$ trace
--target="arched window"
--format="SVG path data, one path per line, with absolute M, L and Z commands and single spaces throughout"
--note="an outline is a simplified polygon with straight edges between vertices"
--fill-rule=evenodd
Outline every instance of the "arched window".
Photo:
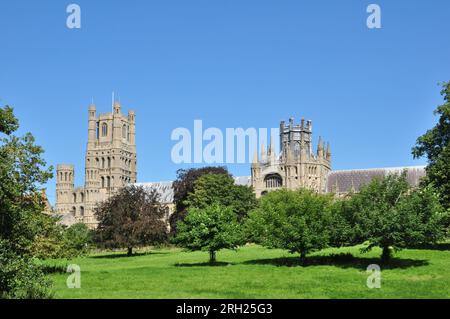
M 127 129 L 125 123 L 122 128 L 122 137 L 125 139 L 127 136 Z
M 82 205 L 80 208 L 80 215 L 83 216 L 84 216 L 84 208 Z
M 294 145 L 294 156 L 295 158 L 299 158 L 300 154 L 300 144 L 296 142 Z
M 104 177 L 101 177 L 102 188 L 105 188 L 105 181 Z
M 73 202 L 76 203 L 77 201 L 77 197 L 76 193 L 73 193 Z
M 110 188 L 111 186 L 111 179 L 108 175 L 107 180 L 107 187 Z
M 69 180 L 68 179 L 68 175 L 66 171 L 65 173 L 65 181 Z
M 81 201 L 82 202 L 84 202 L 84 193 L 80 193 Z
M 76 207 L 72 207 L 72 211 L 71 212 L 73 216 L 76 216 Z
M 266 188 L 274 188 L 281 187 L 282 185 L 282 179 L 280 175 L 278 174 L 270 174 L 266 176 L 265 179 Z
M 111 168 L 111 159 L 109 156 L 107 159 L 108 164 L 108 168 Z
M 102 126 L 102 136 L 107 136 L 108 131 L 108 127 L 106 123 L 103 123 Z
M 102 168 L 105 168 L 105 158 L 102 158 Z

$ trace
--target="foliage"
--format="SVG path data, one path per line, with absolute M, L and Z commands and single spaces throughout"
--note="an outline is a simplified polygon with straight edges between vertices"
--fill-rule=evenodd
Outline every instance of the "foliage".
M 450 81 L 446 83 L 443 83 L 441 93 L 444 99 L 444 103 L 435 109 L 434 114 L 439 116 L 438 123 L 431 129 L 417 139 L 416 146 L 411 150 L 415 158 L 426 156 L 429 163 L 426 169 L 427 175 L 425 181 L 426 184 L 430 184 L 439 191 L 441 199 L 441 204 L 448 209 L 450 206 Z
M 100 204 L 95 210 L 96 217 L 99 222 L 98 226 L 95 232 L 95 239 L 99 245 L 110 248 L 128 248 L 128 255 L 132 255 L 132 249 L 139 246 L 161 244 L 166 240 L 167 234 L 167 227 L 164 219 L 168 211 L 168 207 L 159 202 L 159 195 L 154 189 L 149 191 L 140 186 L 133 185 L 122 188 L 113 196 L 106 201 Z
M 25 255 L 20 255 L 14 252 L 14 251 L 8 242 L 4 240 L 0 240 L 0 299 L 37 299 L 50 298 L 52 295 L 49 290 L 51 283 L 44 275 L 40 267 L 36 265 L 30 257 Z
M 184 220 L 187 212 L 187 206 L 185 202 L 189 193 L 191 193 L 194 189 L 194 183 L 200 176 L 211 173 L 214 174 L 229 174 L 225 167 L 204 167 L 202 168 L 192 168 L 187 170 L 183 169 L 179 169 L 177 172 L 177 179 L 173 182 L 174 198 L 175 210 L 171 216 L 169 221 L 172 235 L 176 235 L 176 226 L 178 222 Z
M 43 149 L 35 144 L 35 139 L 29 132 L 22 137 L 18 137 L 11 135 L 18 127 L 18 121 L 10 107 L 0 108 L 0 133 L 7 136 L 0 139 L 0 240 L 1 244 L 0 255 L 1 264 L 0 275 L 0 296 L 7 298 L 43 298 L 48 296 L 46 293 L 49 283 L 36 265 L 32 261 L 31 247 L 40 231 L 40 224 L 45 205 L 43 197 L 37 186 L 45 183 L 52 175 L 52 167 L 45 169 L 46 164 L 42 157 Z
M 210 206 L 215 203 L 217 203 L 223 206 L 230 207 L 240 220 L 246 217 L 249 211 L 256 207 L 257 203 L 255 195 L 251 187 L 240 185 L 235 185 L 234 180 L 229 174 L 212 174 L 208 173 L 198 178 L 195 183 L 193 191 L 188 194 L 185 204 L 189 207 L 204 208 Z
M 206 206 L 202 208 L 189 208 L 189 211 L 184 221 L 178 223 L 178 231 L 174 241 L 179 245 L 193 251 L 197 250 L 208 251 L 210 254 L 210 262 L 215 262 L 216 251 L 227 248 L 234 249 L 242 242 L 240 227 L 237 221 L 237 216 L 230 207 L 222 206 L 218 204 L 213 204 L 210 206 Z
M 332 199 L 331 196 L 318 194 L 308 190 L 300 190 L 294 191 L 283 189 L 271 192 L 261 198 L 260 206 L 251 212 L 248 220 L 246 224 L 246 230 L 248 237 L 258 243 L 270 248 L 280 248 L 287 249 L 291 252 L 300 254 L 303 261 L 307 253 L 324 248 L 329 244 L 331 216 L 330 212 Z
M 406 173 L 399 175 L 390 175 L 384 178 L 376 178 L 370 183 L 364 187 L 347 202 L 341 204 L 336 212 L 340 216 L 341 226 L 337 229 L 345 231 L 335 236 L 335 242 L 351 244 L 357 241 L 362 242 L 366 240 L 368 244 L 365 250 L 367 251 L 377 246 L 383 249 L 382 260 L 388 262 L 391 255 L 391 248 L 397 250 L 421 244 L 435 242 L 443 237 L 442 220 L 446 217 L 432 188 L 428 187 L 415 190 L 410 190 L 406 177 Z
M 89 252 L 90 245 L 92 242 L 92 231 L 83 223 L 77 223 L 67 228 L 64 232 L 64 238 L 65 248 L 67 251 L 69 256 L 73 256 L 84 255 Z

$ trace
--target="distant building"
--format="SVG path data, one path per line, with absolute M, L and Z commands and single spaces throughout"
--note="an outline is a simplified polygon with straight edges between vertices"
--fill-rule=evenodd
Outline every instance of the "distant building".
M 331 156 L 330 145 L 325 146 L 320 138 L 318 144 L 316 153 L 313 153 L 312 130 L 312 122 L 302 119 L 299 125 L 294 125 L 294 120 L 292 117 L 287 125 L 283 121 L 280 125 L 280 141 L 281 151 L 279 155 L 275 154 L 275 149 L 272 142 L 267 151 L 263 147 L 260 156 L 255 153 L 251 169 L 251 184 L 254 188 L 257 198 L 269 191 L 281 188 L 293 189 L 304 188 L 310 189 L 322 193 L 327 191 L 327 177 L 331 169 Z
M 97 118 L 95 105 L 90 105 L 88 113 L 88 140 L 85 158 L 85 182 L 83 187 L 74 187 L 74 166 L 70 164 L 63 164 L 57 165 L 56 176 L 57 180 L 56 189 L 56 202 L 55 213 L 59 215 L 71 214 L 76 221 L 86 223 L 90 228 L 95 228 L 97 224 L 94 214 L 94 209 L 98 203 L 107 199 L 119 189 L 127 184 L 136 182 L 137 175 L 136 166 L 137 162 L 135 136 L 135 112 L 129 111 L 127 117 L 121 113 L 121 107 L 119 103 L 115 102 L 111 113 L 100 114 Z
M 122 114 L 120 104 L 115 102 L 111 113 L 100 114 L 97 118 L 95 105 L 89 106 L 88 121 L 88 140 L 85 158 L 85 183 L 83 187 L 74 187 L 74 166 L 70 164 L 57 165 L 56 204 L 53 213 L 62 217 L 60 223 L 67 225 L 82 222 L 94 229 L 98 224 L 93 212 L 97 205 L 111 196 L 122 187 L 133 184 L 157 191 L 163 204 L 168 206 L 166 220 L 175 209 L 172 182 L 137 183 L 137 160 L 135 138 L 135 112 L 129 111 L 127 116 Z M 297 125 L 292 117 L 286 125 L 284 121 L 280 123 L 280 154 L 276 154 L 272 140 L 267 150 L 263 146 L 260 154 L 255 153 L 251 166 L 251 176 L 235 177 L 235 184 L 252 186 L 257 197 L 263 196 L 267 192 L 283 188 L 290 189 L 306 188 L 321 193 L 333 193 L 340 197 L 358 191 L 376 177 L 383 177 L 389 174 L 399 174 L 406 170 L 409 184 L 416 187 L 425 173 L 425 167 L 421 166 L 392 168 L 382 168 L 332 171 L 330 144 L 325 145 L 320 137 L 316 150 L 313 152 L 312 131 L 312 122 L 303 120 Z M 50 212 L 51 208 L 47 206 L 45 211 Z

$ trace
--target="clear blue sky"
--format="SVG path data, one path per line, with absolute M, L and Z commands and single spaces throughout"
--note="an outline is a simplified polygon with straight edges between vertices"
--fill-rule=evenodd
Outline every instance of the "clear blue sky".
M 423 160 L 413 160 L 410 151 L 417 137 L 434 124 L 433 110 L 441 101 L 437 82 L 450 80 L 450 4 L 449 0 L 419 1 L 308 1 L 242 0 L 76 1 L 82 8 L 82 30 L 71 30 L 65 27 L 68 1 L 16 1 L 3 2 L 0 6 L 0 103 L 14 106 L 21 125 L 20 133 L 31 131 L 46 151 L 45 157 L 49 164 L 75 163 L 77 184 L 82 185 L 84 177 L 84 155 L 87 137 L 87 107 L 93 97 L 100 113 L 110 111 L 111 91 L 116 91 L 125 110 L 133 108 L 137 115 L 138 178 L 140 182 L 174 179 L 177 166 L 171 162 L 170 152 L 174 142 L 169 139 L 175 127 L 192 128 L 194 119 L 202 119 L 206 127 L 277 127 L 282 119 L 305 117 L 313 121 L 316 142 L 319 135 L 331 142 L 334 169 L 385 167 L 424 164 Z M 382 30 L 369 30 L 366 26 L 366 6 L 371 3 L 380 4 L 382 11 Z M 249 175 L 249 164 L 228 166 L 234 175 Z M 54 179 L 47 184 L 50 200 L 54 200 Z

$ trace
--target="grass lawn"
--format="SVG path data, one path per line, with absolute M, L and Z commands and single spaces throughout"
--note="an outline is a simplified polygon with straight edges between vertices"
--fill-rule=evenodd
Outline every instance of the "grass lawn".
M 376 249 L 366 254 L 361 254 L 358 247 L 325 250 L 311 254 L 309 266 L 300 266 L 297 262 L 298 258 L 282 250 L 271 250 L 253 245 L 241 248 L 237 251 L 221 251 L 217 253 L 218 264 L 214 266 L 205 263 L 208 259 L 208 252 L 188 252 L 178 249 L 157 249 L 130 258 L 118 253 L 105 253 L 76 259 L 68 262 L 78 264 L 81 268 L 81 289 L 67 289 L 66 284 L 67 273 L 55 273 L 50 275 L 54 282 L 55 298 L 450 298 L 450 256 L 449 243 L 431 249 L 416 249 L 397 252 L 391 266 L 382 268 L 382 280 L 380 289 L 369 289 L 366 285 L 367 276 L 366 267 L 370 264 L 379 263 L 380 250 Z M 47 261 L 46 264 L 53 264 L 57 261 Z

